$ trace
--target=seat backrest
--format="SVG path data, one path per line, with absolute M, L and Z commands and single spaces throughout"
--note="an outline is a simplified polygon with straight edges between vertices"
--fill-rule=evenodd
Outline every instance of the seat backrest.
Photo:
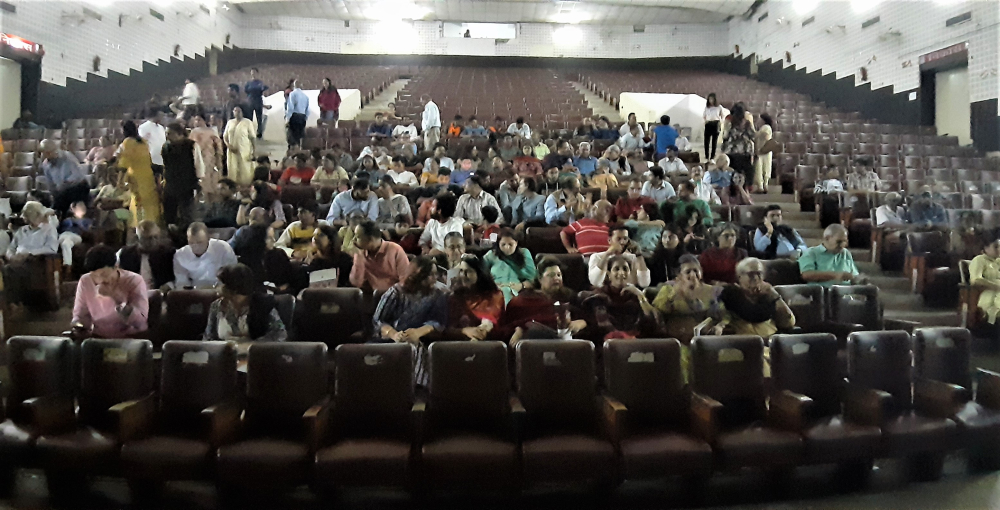
M 767 213 L 767 206 L 759 205 L 740 205 L 742 206 L 737 206 L 738 222 L 741 226 L 748 226 L 755 227 L 762 223 Z
M 842 377 L 837 355 L 838 341 L 834 335 L 826 333 L 812 333 L 814 334 L 775 335 L 770 338 L 771 376 L 775 391 L 788 390 L 808 396 L 814 400 L 813 412 L 818 416 L 837 414 L 840 409 L 838 395 L 842 385 Z
M 559 236 L 561 228 L 557 227 L 531 227 L 526 230 L 524 243 L 524 247 L 529 249 L 534 254 L 544 253 L 559 254 L 566 253 L 565 247 L 563 246 Z
M 152 351 L 152 343 L 148 340 L 127 340 L 90 338 L 81 343 L 81 382 L 79 396 L 79 413 L 81 422 L 105 429 L 111 426 L 111 417 L 108 413 L 109 407 L 122 402 L 144 398 L 154 391 L 154 373 Z
M 959 385 L 971 390 L 970 360 L 972 336 L 967 328 L 947 327 L 936 327 L 934 328 L 919 328 L 914 331 L 914 366 L 917 377 L 936 380 Z
M 653 423 L 661 426 L 686 427 L 689 405 L 689 397 L 681 369 L 681 347 L 677 339 L 614 339 L 605 341 L 603 361 L 607 391 L 628 408 L 629 424 Z
M 850 382 L 863 388 L 870 388 L 882 390 L 891 394 L 898 410 L 908 408 L 911 402 L 911 366 L 912 362 L 910 336 L 906 331 L 865 331 L 852 333 L 848 338 L 848 378 Z
M 800 269 L 797 261 L 786 259 L 763 260 L 765 276 L 764 280 L 772 285 L 797 285 L 805 283 L 801 276 Z
M 247 370 L 247 404 L 244 421 L 247 432 L 251 435 L 269 435 L 291 438 L 301 438 L 304 432 L 302 415 L 312 406 L 319 403 L 328 392 L 327 367 L 327 345 L 317 342 L 261 342 L 252 344 L 248 351 Z
M 829 314 L 830 321 L 851 324 L 861 324 L 865 330 L 882 330 L 882 313 L 878 289 L 875 285 L 852 285 L 844 286 L 834 285 L 828 288 Z
M 160 411 L 164 421 L 171 430 L 180 431 L 200 430 L 197 426 L 201 418 L 200 413 L 205 408 L 235 398 L 237 391 L 237 351 L 235 342 L 209 341 L 190 341 L 174 340 L 165 342 L 162 348 L 160 392 Z
M 552 429 L 593 430 L 596 423 L 594 413 L 595 409 L 596 387 L 594 360 L 594 347 L 591 342 L 580 340 L 553 341 L 548 340 L 524 340 L 516 345 L 516 365 L 518 394 L 527 414 L 528 428 L 539 434 Z
M 944 253 L 948 251 L 949 239 L 948 234 L 940 231 L 929 231 L 927 232 L 910 232 L 906 234 L 908 252 L 913 253 L 922 253 L 926 252 L 935 253 Z
M 70 339 L 64 337 L 14 336 L 7 340 L 7 357 L 10 376 L 10 387 L 7 397 L 7 415 L 17 421 L 28 418 L 23 414 L 23 400 L 42 396 L 57 395 L 73 398 L 77 385 L 77 348 Z
M 766 413 L 763 368 L 763 340 L 757 336 L 702 336 L 693 338 L 691 345 L 693 390 L 715 400 L 724 405 L 720 418 L 723 427 L 735 427 L 748 424 L 764 418 Z
M 315 188 L 308 185 L 293 185 L 289 184 L 282 187 L 280 197 L 282 203 L 291 205 L 298 208 L 299 205 L 315 201 L 316 195 Z
M 320 341 L 332 347 L 348 342 L 354 333 L 365 331 L 371 320 L 370 314 L 365 314 L 363 304 L 363 292 L 356 288 L 334 288 L 330 289 L 308 288 L 303 291 L 296 307 L 295 319 L 296 329 L 296 338 Z
M 186 340 L 197 340 L 203 338 L 207 324 L 211 303 L 220 297 L 215 289 L 178 289 L 167 293 L 166 298 L 167 329 L 169 339 Z
M 431 434 L 439 434 L 442 430 L 471 429 L 481 432 L 503 434 L 509 431 L 507 416 L 510 408 L 509 399 L 510 386 L 507 348 L 503 342 L 435 342 L 429 347 L 430 377 L 428 407 L 428 418 Z
M 405 437 L 411 432 L 410 414 L 415 399 L 413 372 L 414 351 L 410 345 L 397 343 L 383 344 L 344 344 L 337 347 L 335 353 L 335 374 L 333 426 L 339 436 L 353 437 L 386 435 Z
M 825 321 L 826 317 L 825 289 L 817 285 L 802 284 L 798 285 L 778 285 L 774 287 L 792 311 L 796 319 L 796 325 L 805 329 L 816 326 Z

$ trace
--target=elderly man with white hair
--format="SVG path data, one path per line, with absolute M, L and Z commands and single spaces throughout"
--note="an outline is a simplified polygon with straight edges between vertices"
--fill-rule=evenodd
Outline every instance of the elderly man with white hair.
M 581 142 L 578 147 L 578 153 L 573 159 L 573 166 L 577 168 L 582 176 L 588 177 L 595 172 L 598 161 L 598 159 L 591 154 L 591 144 L 588 142 Z
M 43 158 L 41 168 L 53 197 L 53 209 L 60 214 L 65 214 L 73 203 L 80 201 L 90 204 L 90 187 L 75 155 L 62 149 L 58 140 L 46 139 L 41 142 L 40 150 Z
M 807 249 L 798 260 L 801 276 L 807 283 L 825 286 L 851 284 L 863 284 L 868 280 L 859 273 L 848 247 L 848 233 L 845 227 L 838 223 L 828 226 L 824 231 L 823 241 L 820 245 Z
M 756 335 L 767 338 L 781 330 L 787 330 L 795 326 L 795 317 L 788 305 L 771 285 L 764 281 L 764 263 L 759 259 L 750 257 L 742 260 L 736 265 L 737 285 L 725 285 L 720 296 L 725 308 L 730 330 L 736 335 Z
M 29 201 L 23 207 L 21 214 L 26 223 L 15 232 L 6 252 L 8 263 L 3 269 L 4 283 L 9 303 L 21 303 L 31 280 L 31 272 L 28 265 L 32 258 L 58 254 L 59 249 L 58 234 L 54 225 L 50 223 L 48 217 L 51 211 L 44 207 L 41 203 L 34 201 Z

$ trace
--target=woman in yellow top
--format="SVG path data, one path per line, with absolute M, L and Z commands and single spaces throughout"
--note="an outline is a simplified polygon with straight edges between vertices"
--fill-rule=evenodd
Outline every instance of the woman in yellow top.
M 152 169 L 152 161 L 147 143 L 139 136 L 136 124 L 129 119 L 122 124 L 125 139 L 118 151 L 117 158 L 117 166 L 126 171 L 122 173 L 121 180 L 132 197 L 130 207 L 132 214 L 132 221 L 129 227 L 135 227 L 141 222 L 147 220 L 159 223 L 161 211 L 161 204 Z
M 981 290 L 978 307 L 986 317 L 987 322 L 992 325 L 996 325 L 997 316 L 1000 312 L 1000 238 L 995 230 L 988 239 L 983 251 L 971 261 L 969 268 L 971 285 Z
M 233 118 L 227 123 L 224 133 L 224 138 L 228 151 L 227 160 L 229 177 L 238 184 L 245 186 L 252 184 L 254 172 L 254 159 L 256 128 L 253 121 L 245 117 L 242 107 L 236 106 L 233 110 Z

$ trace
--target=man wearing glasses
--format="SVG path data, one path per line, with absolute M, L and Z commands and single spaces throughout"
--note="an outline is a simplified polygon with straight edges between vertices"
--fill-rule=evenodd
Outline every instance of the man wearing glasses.
M 788 305 L 771 285 L 764 281 L 764 266 L 760 259 L 754 258 L 745 258 L 736 265 L 737 285 L 725 285 L 719 299 L 724 303 L 729 325 L 725 333 L 740 335 L 759 335 L 765 339 L 781 330 L 788 330 L 795 326 L 795 317 Z

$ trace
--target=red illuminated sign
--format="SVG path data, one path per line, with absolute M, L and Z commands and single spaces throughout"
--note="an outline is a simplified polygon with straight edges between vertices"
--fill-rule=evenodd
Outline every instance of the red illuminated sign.
M 27 52 L 39 55 L 43 55 L 44 51 L 41 45 L 14 35 L 0 33 L 0 45 L 7 46 L 15 50 Z
M 920 65 L 926 64 L 948 57 L 968 51 L 968 42 L 963 42 L 943 49 L 919 56 L 918 60 Z

